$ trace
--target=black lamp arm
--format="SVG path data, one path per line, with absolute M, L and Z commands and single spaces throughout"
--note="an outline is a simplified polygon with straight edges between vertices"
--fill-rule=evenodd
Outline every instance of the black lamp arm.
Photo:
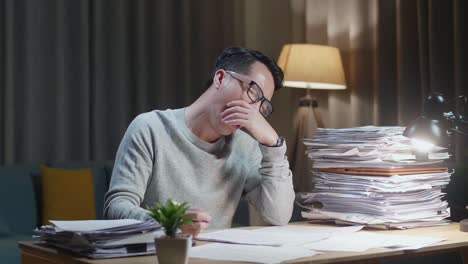
M 448 130 L 462 134 L 468 136 L 468 119 L 466 115 L 467 106 L 468 98 L 464 95 L 460 95 L 451 102 L 454 102 L 454 108 L 456 109 L 458 105 L 460 110 L 461 111 L 457 111 L 453 112 L 452 111 L 444 113 L 443 115 L 450 125 L 448 129 Z

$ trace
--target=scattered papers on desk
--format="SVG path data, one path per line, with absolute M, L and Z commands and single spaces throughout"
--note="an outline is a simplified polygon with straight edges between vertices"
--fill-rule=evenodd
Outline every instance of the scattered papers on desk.
M 429 153 L 429 161 L 416 161 L 411 149 L 410 139 L 403 136 L 404 127 L 380 127 L 368 126 L 345 129 L 325 129 L 319 128 L 313 139 L 304 139 L 304 143 L 307 147 L 307 155 L 313 161 L 312 178 L 314 185 L 312 192 L 303 196 L 304 200 L 302 204 L 308 211 L 302 212 L 302 216 L 308 219 L 318 221 L 333 221 L 340 224 L 355 224 L 378 228 L 397 228 L 402 229 L 423 226 L 447 224 L 446 218 L 450 216 L 450 212 L 447 202 L 442 199 L 445 194 L 442 190 L 449 183 L 451 174 L 442 162 L 450 157 L 444 148 L 437 147 L 434 153 Z
M 359 226 L 347 226 L 343 227 L 333 226 L 322 226 L 294 225 L 287 225 L 283 226 L 275 226 L 265 227 L 257 229 L 252 230 L 252 232 L 259 233 L 269 232 L 278 233 L 286 233 L 292 235 L 298 235 L 302 234 L 312 236 L 319 234 L 336 235 L 336 234 L 351 233 L 356 232 L 360 230 L 365 227 L 363 225 Z
M 109 258 L 127 256 L 154 254 L 155 252 L 154 237 L 163 235 L 160 224 L 153 220 L 143 222 L 131 219 L 122 219 L 120 220 L 96 220 L 74 221 L 50 221 L 53 225 L 47 225 L 34 230 L 33 238 L 46 242 L 47 244 L 73 252 L 77 254 L 92 258 Z
M 229 261 L 242 261 L 256 263 L 279 263 L 285 261 L 306 257 L 310 257 L 319 253 L 302 247 L 281 247 L 259 246 L 232 244 L 211 243 L 199 246 L 192 247 L 189 253 L 191 258 L 198 258 Z
M 374 248 L 389 248 L 414 250 L 446 240 L 446 238 L 424 237 L 416 236 L 381 234 L 373 232 L 360 231 L 355 233 L 348 233 L 339 235 L 335 235 L 325 240 L 304 245 L 305 248 L 320 251 L 337 251 L 358 252 L 362 252 Z
M 260 235 L 255 235 L 252 230 L 232 229 L 228 229 L 209 233 L 201 234 L 197 238 L 197 240 L 205 241 L 229 243 L 249 245 L 277 246 L 281 246 L 286 243 L 291 242 L 294 238 L 286 235 L 278 234 L 268 234 L 264 236 Z M 318 239 L 323 239 L 327 237 L 321 236 L 320 235 Z
M 204 241 L 221 242 L 247 245 L 280 246 L 296 246 L 325 239 L 335 234 L 342 234 L 351 232 L 355 232 L 363 228 L 363 226 L 341 227 L 319 227 L 297 226 L 277 226 L 273 227 L 262 228 L 253 230 L 237 229 L 229 229 L 206 233 L 202 233 L 195 239 Z
M 252 230 L 238 229 L 223 230 L 202 234 L 196 239 L 221 242 L 226 243 L 213 243 L 192 247 L 189 254 L 191 258 L 201 258 L 228 261 L 242 261 L 258 263 L 278 263 L 289 260 L 316 255 L 327 251 L 361 252 L 375 248 L 387 248 L 403 250 L 414 250 L 446 240 L 444 238 L 387 234 L 376 232 L 359 231 L 364 226 L 335 227 L 321 226 L 287 225 L 262 228 Z

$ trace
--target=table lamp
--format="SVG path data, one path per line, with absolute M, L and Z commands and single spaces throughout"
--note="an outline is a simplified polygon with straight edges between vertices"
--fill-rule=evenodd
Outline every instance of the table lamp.
M 307 90 L 307 95 L 300 99 L 299 105 L 304 106 L 312 106 L 315 119 L 317 123 L 317 127 L 323 127 L 323 123 L 320 115 L 317 109 L 318 105 L 317 100 L 311 97 L 309 93 L 309 89 L 334 90 L 341 90 L 346 89 L 346 84 L 341 57 L 338 49 L 334 47 L 309 44 L 288 44 L 283 46 L 281 53 L 278 60 L 278 64 L 282 69 L 284 73 L 284 86 L 296 88 L 303 88 Z
M 307 90 L 307 94 L 299 99 L 299 107 L 294 117 L 294 130 L 296 134 L 295 138 L 296 144 L 292 144 L 291 153 L 291 166 L 293 170 L 295 190 L 299 192 L 309 192 L 313 187 L 313 183 L 308 176 L 310 172 L 310 160 L 306 159 L 304 153 L 306 152 L 304 144 L 298 144 L 303 138 L 312 136 L 315 130 L 312 118 L 315 119 L 316 127 L 325 127 L 318 109 L 318 101 L 310 96 L 310 89 L 331 90 L 341 90 L 346 89 L 346 82 L 339 50 L 334 47 L 309 44 L 288 44 L 283 47 L 277 63 L 282 69 L 284 73 L 284 86 L 295 88 L 302 88 Z
M 457 133 L 468 137 L 468 119 L 466 116 L 467 97 L 462 95 L 455 99 L 461 104 L 461 111 L 457 112 L 454 108 L 454 104 L 446 99 L 443 94 L 433 92 L 427 97 L 423 105 L 423 111 L 421 115 L 407 126 L 403 135 L 411 139 L 416 158 L 418 160 L 427 160 L 429 152 L 434 145 L 438 146 L 447 147 L 451 152 L 451 143 L 452 133 Z M 465 219 L 460 222 L 460 230 L 468 233 L 468 219 Z

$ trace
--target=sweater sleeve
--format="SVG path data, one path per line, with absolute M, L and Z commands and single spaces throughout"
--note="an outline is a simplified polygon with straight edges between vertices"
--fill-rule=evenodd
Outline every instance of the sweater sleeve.
M 104 213 L 104 217 L 108 219 L 120 219 L 129 218 L 141 220 L 146 220 L 151 219 L 146 209 L 140 207 L 144 197 L 147 184 L 152 174 L 153 159 L 154 155 L 153 151 L 152 134 L 144 115 L 140 115 L 130 124 L 122 140 L 118 149 L 110 183 L 109 189 L 105 196 Z
M 257 159 L 257 164 L 252 166 L 252 171 L 246 181 L 246 185 L 245 189 L 248 201 L 255 207 L 265 221 L 273 225 L 284 225 L 288 223 L 292 215 L 295 194 L 294 193 L 292 181 L 292 174 L 289 168 L 289 163 L 285 155 L 286 151 L 286 144 L 285 141 L 281 147 L 270 147 L 259 144 L 260 153 L 257 155 L 261 156 Z

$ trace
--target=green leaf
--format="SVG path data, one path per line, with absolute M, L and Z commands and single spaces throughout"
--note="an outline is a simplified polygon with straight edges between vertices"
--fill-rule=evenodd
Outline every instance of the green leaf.
M 164 205 L 156 203 L 152 206 L 148 206 L 146 207 L 149 212 L 149 215 L 161 224 L 164 228 L 167 235 L 170 236 L 174 235 L 177 230 L 181 225 L 186 224 L 192 224 L 192 217 L 185 215 L 186 210 L 190 207 L 188 203 L 184 203 L 180 204 L 174 202 L 169 198 Z

